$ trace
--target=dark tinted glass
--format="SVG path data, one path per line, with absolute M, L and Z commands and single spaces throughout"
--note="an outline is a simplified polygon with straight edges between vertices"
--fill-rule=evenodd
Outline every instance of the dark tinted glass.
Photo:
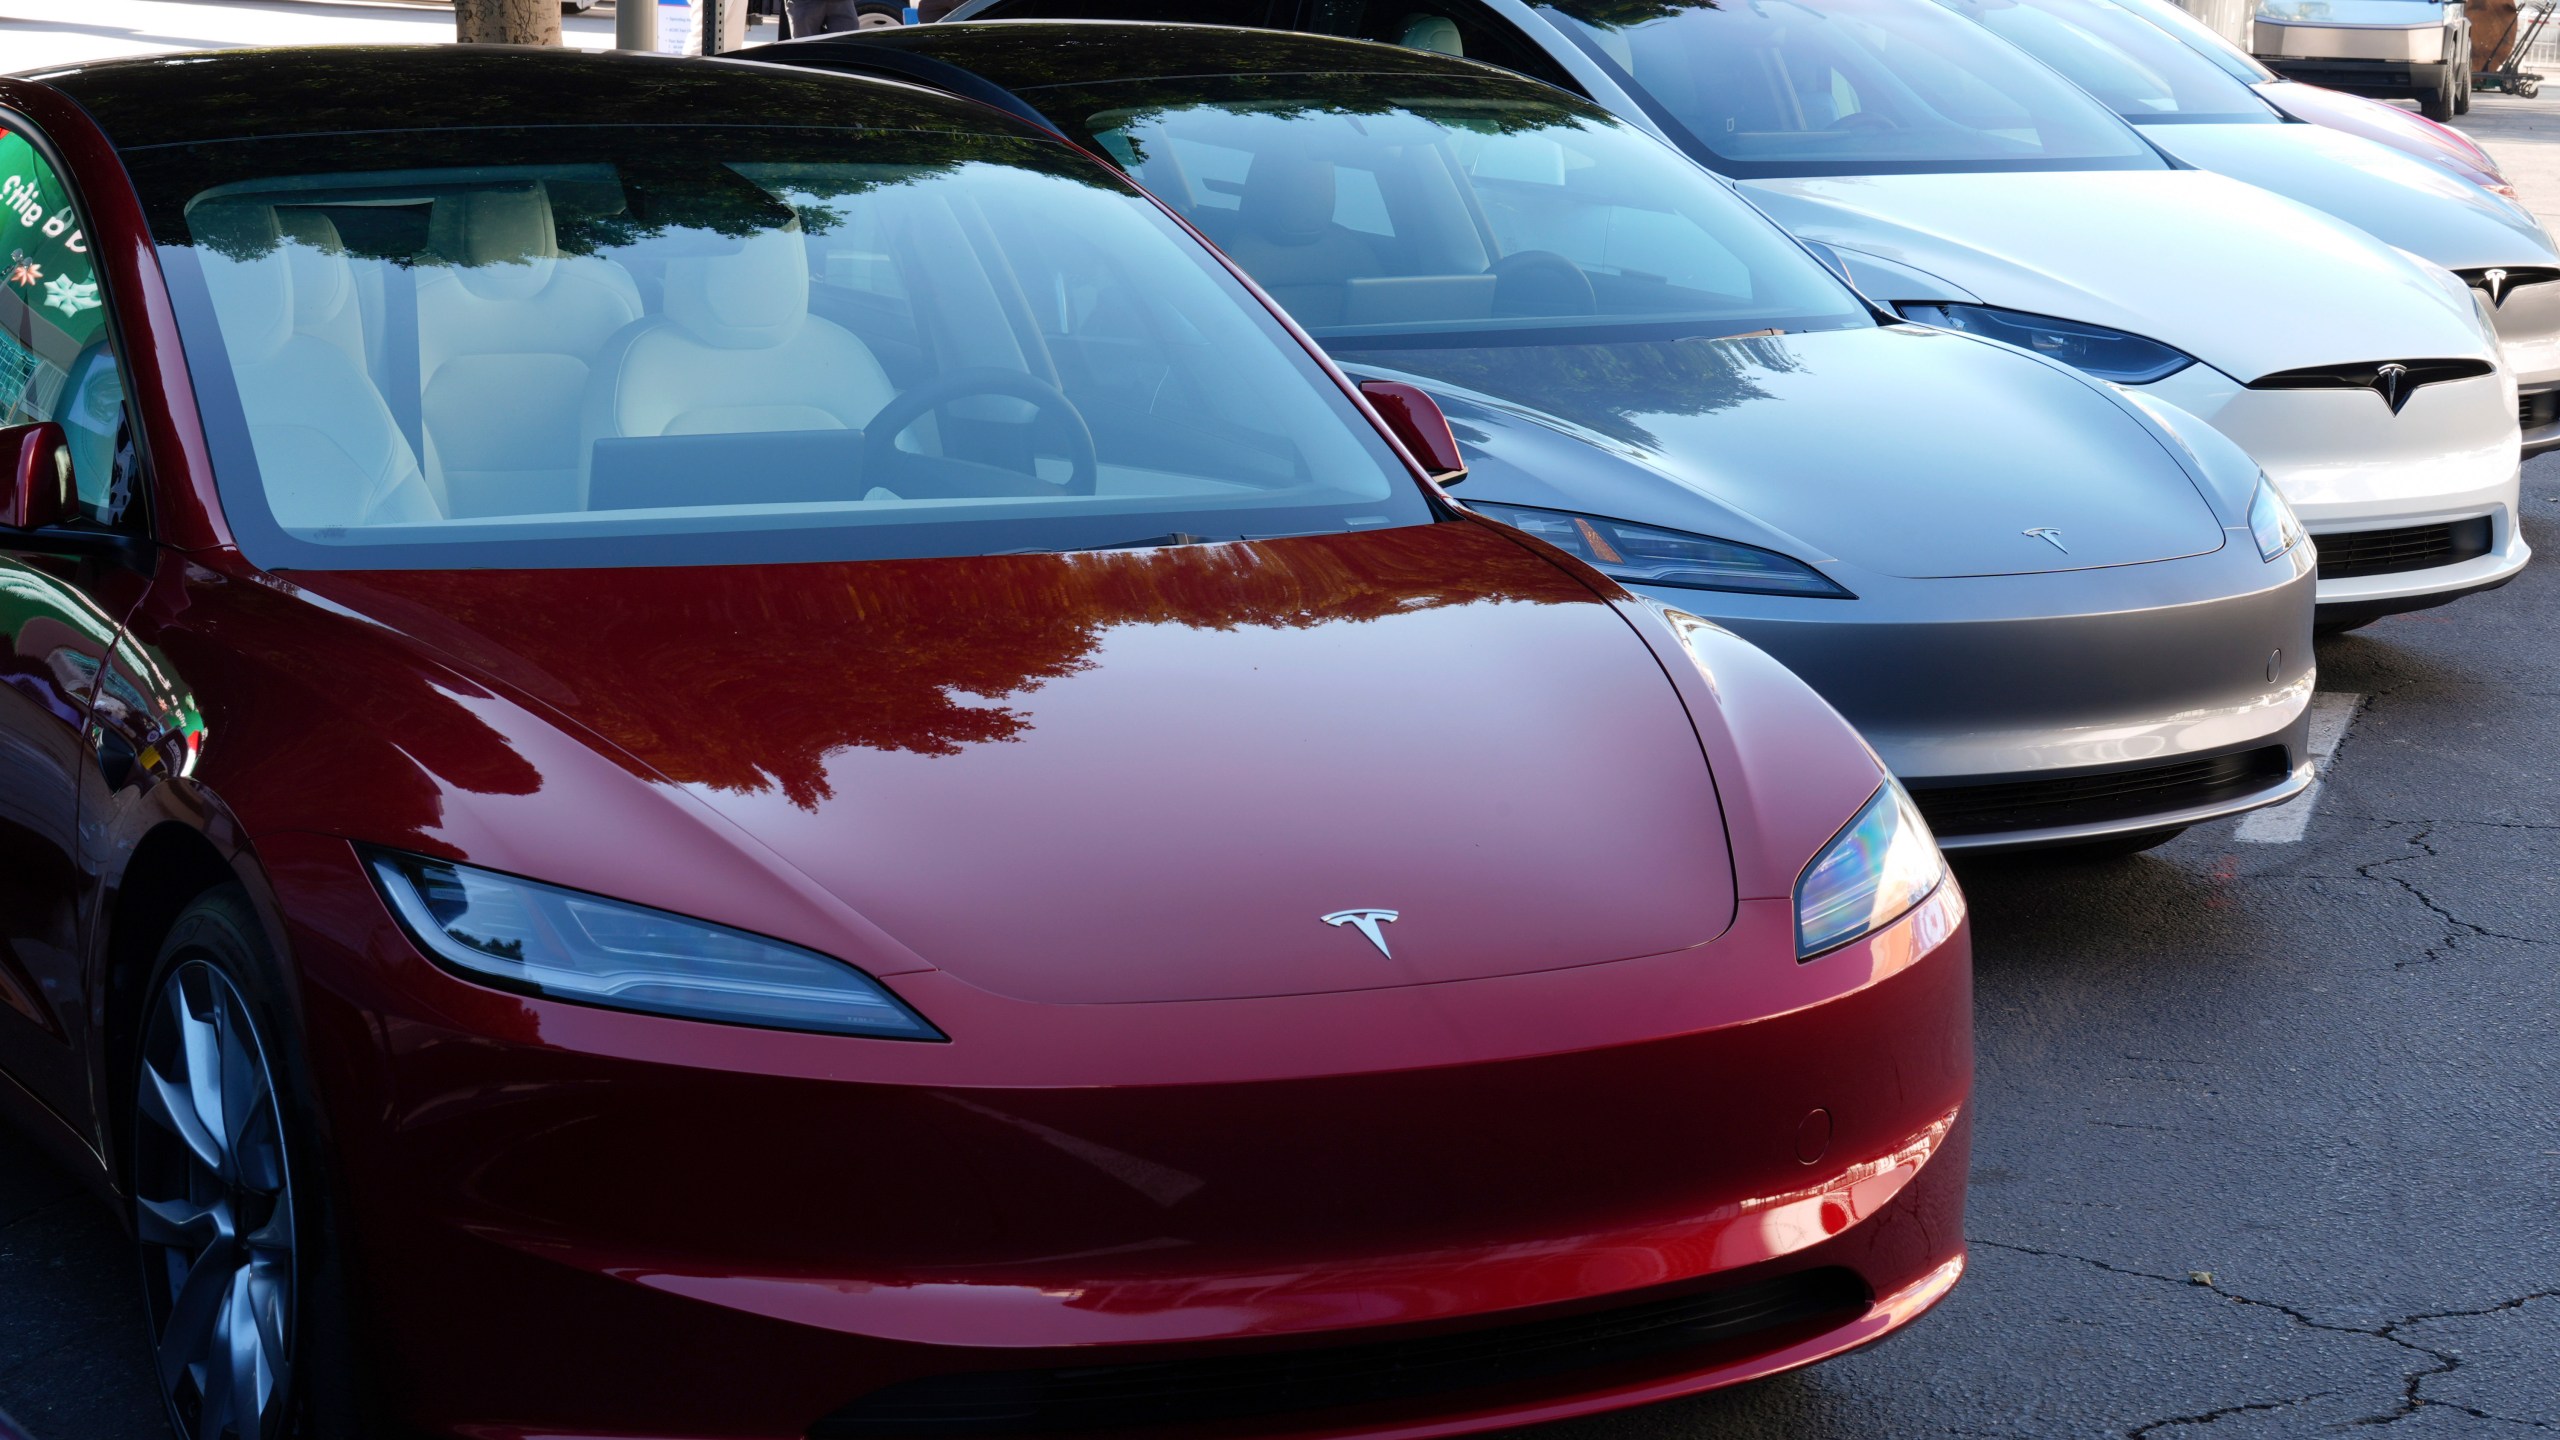
M 1312 0 L 1307 28 L 1320 33 L 1340 35 L 1465 58 L 1509 69 L 1567 89 L 1575 88 L 1567 72 L 1509 22 L 1479 6 L 1445 0 Z
M 2252 89 L 2161 28 L 2109 0 L 1944 0 L 1952 9 L 1975 20 L 2066 76 L 2120 115 L 2136 123 L 2281 123 L 2279 117 Z
M 1051 142 L 945 132 L 565 127 L 239 142 L 137 155 L 213 438 L 226 513 L 254 558 L 274 568 L 427 568 L 710 563 L 944 555 L 1362 529 L 1428 519 L 1421 493 L 1320 365 L 1180 228 L 1105 169 Z
M 989 6 L 964 6 L 950 18 L 957 20 L 1025 20 L 1088 19 L 1286 28 L 1293 20 L 1297 0 L 997 0 Z
M 1608 0 L 1566 0 L 1547 9 L 1571 38 L 1642 101 L 1660 124 L 1695 155 L 1731 175 L 1759 177 L 2049 169 L 2165 168 L 2165 162 L 2100 103 L 2022 51 L 1929 0 L 1759 0 L 1729 5 L 1707 0 L 1649 0 L 1636 6 Z

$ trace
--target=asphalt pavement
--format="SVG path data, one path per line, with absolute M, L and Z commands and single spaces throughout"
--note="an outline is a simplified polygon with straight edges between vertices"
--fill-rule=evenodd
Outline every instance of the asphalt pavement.
M 1950 1300 L 1897 1339 L 1816 1369 L 1711 1397 L 1529 1432 L 1541 1440 L 1874 1440 L 1878 1437 L 2152 1437 L 2210 1428 L 2216 1440 L 2387 1432 L 2397 1440 L 2560 1431 L 2560 760 L 2560 454 L 2527 466 L 2523 523 L 2543 560 L 2507 589 L 2322 642 L 2319 676 L 2335 742 L 2318 793 L 2267 820 L 2210 825 L 2133 861 L 2084 866 L 2026 860 L 1965 862 L 1977 929 L 1979 1055 L 1969 1275 Z M 0 1405 L 42 1440 L 160 1440 L 131 1258 L 109 1215 L 0 1126 Z M 2470 120 L 2548 217 L 2560 211 L 2560 105 L 2482 98 Z M 0 0 L 10 16 L 57 0 Z

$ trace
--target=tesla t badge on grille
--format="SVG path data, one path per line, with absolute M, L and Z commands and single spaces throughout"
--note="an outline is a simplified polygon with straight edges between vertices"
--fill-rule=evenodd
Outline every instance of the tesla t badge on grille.
M 2482 273 L 2482 286 L 2493 308 L 2501 307 L 2509 276 L 2503 268 L 2489 268 Z
M 1399 911 L 1375 908 L 1361 908 L 1340 911 L 1322 916 L 1322 922 L 1335 927 L 1347 925 L 1354 926 L 1378 949 L 1382 956 L 1393 958 L 1379 926 L 1399 919 Z
M 2415 387 L 2410 384 L 2410 373 L 2407 366 L 2389 362 L 2377 368 L 2372 388 L 2385 400 L 2393 414 L 2399 414 Z
M 2026 537 L 2042 539 L 2064 554 L 2069 553 L 2061 538 L 2061 532 L 2055 527 L 2037 527 L 2020 532 Z

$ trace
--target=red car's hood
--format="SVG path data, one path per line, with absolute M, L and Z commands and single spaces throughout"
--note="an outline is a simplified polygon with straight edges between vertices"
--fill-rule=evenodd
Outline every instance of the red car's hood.
M 423 641 L 607 751 L 686 789 L 937 968 L 1013 998 L 1068 1003 L 1202 999 L 1379 987 L 1550 969 L 1664 952 L 1710 940 L 1730 924 L 1735 898 L 1723 824 L 1699 742 L 1658 662 L 1622 617 L 1572 577 L 1485 526 L 1452 522 L 1368 535 L 1056 556 L 656 570 L 416 572 L 296 576 L 297 583 Z M 1392 956 L 1328 914 L 1371 907 L 1399 913 L 1379 930 Z

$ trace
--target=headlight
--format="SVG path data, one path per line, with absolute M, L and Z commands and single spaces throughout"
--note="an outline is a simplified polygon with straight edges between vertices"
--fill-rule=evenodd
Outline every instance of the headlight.
M 667 1016 L 820 1033 L 931 1040 L 947 1038 L 870 977 L 830 957 L 728 928 L 444 861 L 384 852 L 367 852 L 368 868 L 394 911 L 425 952 L 475 980 L 560 1000 Z
M 2272 562 L 2289 551 L 2303 538 L 2304 532 L 2296 515 L 2270 482 L 2261 477 L 2254 493 L 2248 516 L 2250 526 L 2263 559 Z
M 1808 565 L 1774 551 L 1709 537 L 1571 513 L 1469 500 L 1467 508 L 1558 545 L 1620 582 L 1715 590 L 1831 598 L 1854 598 L 1851 593 Z
M 1994 339 L 2044 355 L 2104 380 L 2142 385 L 2163 379 L 2194 363 L 2192 357 L 2156 341 L 2106 327 L 1978 305 L 1906 303 L 1897 308 L 1909 320 Z
M 1945 862 L 1926 825 L 1899 784 L 1889 779 L 1858 816 L 1839 832 L 1801 873 L 1795 889 L 1799 959 L 1808 959 L 1887 926 L 1927 898 L 1946 878 Z

